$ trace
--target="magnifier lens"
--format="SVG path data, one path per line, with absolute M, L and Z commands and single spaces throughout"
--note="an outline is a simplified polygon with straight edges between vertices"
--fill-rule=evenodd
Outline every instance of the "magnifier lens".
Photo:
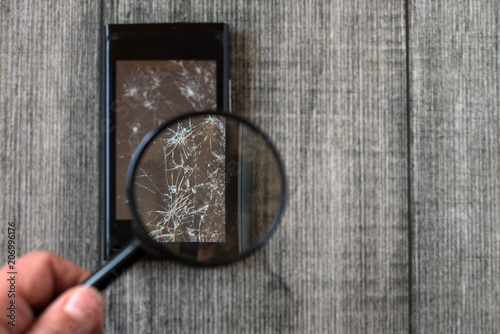
M 255 249 L 267 238 L 275 226 L 284 204 L 284 177 L 281 164 L 275 151 L 267 139 L 254 127 L 242 120 L 229 115 L 203 113 L 181 119 L 162 128 L 149 140 L 137 158 L 133 171 L 130 190 L 132 206 L 140 233 L 157 253 L 195 264 L 215 264 L 226 263 Z

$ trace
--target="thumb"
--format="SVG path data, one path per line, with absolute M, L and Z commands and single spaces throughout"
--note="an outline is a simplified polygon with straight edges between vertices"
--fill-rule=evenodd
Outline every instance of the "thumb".
M 103 322 L 104 308 L 102 295 L 94 288 L 90 287 L 78 286 L 67 291 L 46 308 L 45 310 L 32 326 L 28 332 L 30 334 L 36 334 L 71 333 L 88 334 L 102 331 Z

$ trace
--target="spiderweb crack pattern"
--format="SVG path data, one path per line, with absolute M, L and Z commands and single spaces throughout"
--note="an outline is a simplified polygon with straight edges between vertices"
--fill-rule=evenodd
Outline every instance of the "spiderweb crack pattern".
M 135 175 L 134 183 L 138 211 L 141 219 L 153 239 L 159 242 L 225 242 L 225 147 L 225 122 L 217 116 L 201 116 L 183 121 L 172 128 L 166 128 L 144 152 Z

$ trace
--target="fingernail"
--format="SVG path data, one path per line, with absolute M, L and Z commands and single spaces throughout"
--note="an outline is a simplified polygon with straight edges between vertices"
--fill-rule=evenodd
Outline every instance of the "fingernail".
M 82 287 L 74 293 L 65 305 L 64 310 L 71 316 L 76 319 L 81 321 L 86 320 L 91 316 L 94 310 L 98 308 L 102 303 L 102 297 L 98 293 L 94 291 L 90 288 L 84 288 Z

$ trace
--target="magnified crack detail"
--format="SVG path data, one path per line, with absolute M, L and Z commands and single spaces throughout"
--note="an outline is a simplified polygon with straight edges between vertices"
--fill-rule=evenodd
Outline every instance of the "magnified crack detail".
M 185 120 L 172 127 L 164 130 L 149 144 L 138 163 L 134 177 L 134 189 L 136 206 L 141 220 L 152 238 L 158 242 L 224 242 L 226 237 L 225 230 L 225 155 L 226 149 L 225 122 L 217 116 L 204 116 Z

